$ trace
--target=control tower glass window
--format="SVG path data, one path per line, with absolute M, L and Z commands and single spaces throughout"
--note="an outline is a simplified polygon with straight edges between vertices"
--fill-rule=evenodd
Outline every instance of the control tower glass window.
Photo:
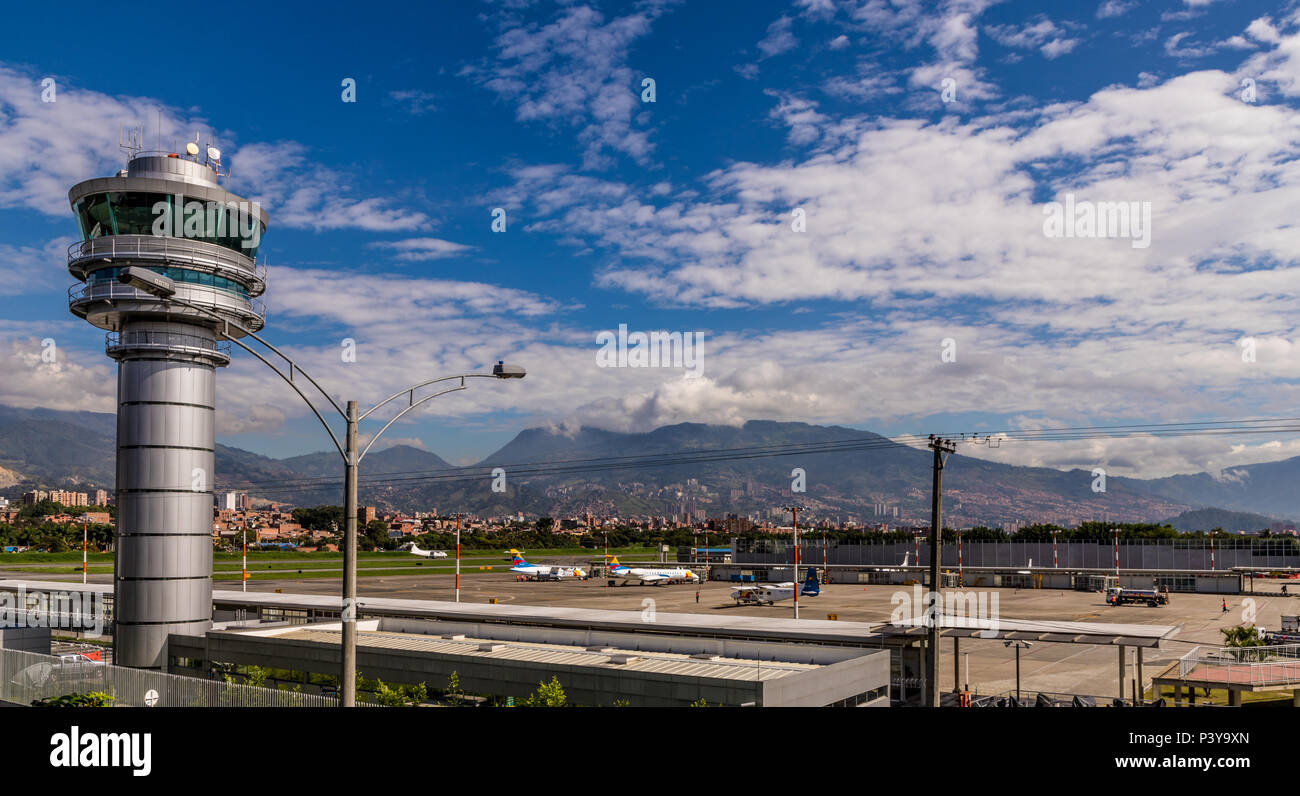
M 155 224 L 160 216 L 158 208 L 165 207 L 174 219 L 179 198 L 173 195 L 142 192 L 112 192 L 89 195 L 78 201 L 74 209 L 84 241 L 110 235 L 153 235 Z M 222 204 L 186 198 L 180 217 L 167 232 L 173 232 L 178 226 L 186 238 L 213 243 L 255 259 L 258 247 L 250 244 L 260 239 L 262 229 L 260 220 L 253 220 L 251 224 L 234 208 Z M 248 246 L 240 228 L 254 230 L 247 238 Z
M 243 298 L 249 299 L 249 291 L 242 283 L 209 273 L 186 268 L 148 266 L 149 270 L 167 277 L 175 282 L 211 287 L 239 295 Z M 87 284 L 92 285 L 115 283 L 121 267 L 108 267 L 92 271 L 87 278 Z

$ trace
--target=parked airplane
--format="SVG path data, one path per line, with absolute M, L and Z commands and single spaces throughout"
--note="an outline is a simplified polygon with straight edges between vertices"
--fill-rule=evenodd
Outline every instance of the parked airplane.
M 414 555 L 429 558 L 448 558 L 448 554 L 444 551 L 424 550 L 420 549 L 415 543 L 411 543 L 408 552 Z
M 774 584 L 758 584 L 742 586 L 732 591 L 731 597 L 738 604 L 766 604 L 771 605 L 778 601 L 794 598 L 796 584 L 792 582 Z M 810 567 L 800 590 L 800 595 L 814 597 L 819 595 L 820 591 L 815 568 Z
M 699 583 L 700 577 L 688 569 L 668 567 L 634 567 L 630 568 L 620 563 L 616 557 L 612 557 L 609 561 L 609 572 L 611 577 L 623 579 L 623 585 L 636 580 L 640 585 L 649 584 L 661 585 L 675 581 Z
M 558 580 L 564 578 L 587 578 L 587 573 L 582 568 L 574 566 L 540 565 L 528 563 L 522 556 L 516 555 L 512 560 L 512 566 L 510 571 L 534 580 Z
M 882 572 L 895 572 L 906 571 L 903 569 L 909 566 L 910 552 L 906 552 L 903 560 L 897 569 L 893 568 L 885 568 L 878 571 Z

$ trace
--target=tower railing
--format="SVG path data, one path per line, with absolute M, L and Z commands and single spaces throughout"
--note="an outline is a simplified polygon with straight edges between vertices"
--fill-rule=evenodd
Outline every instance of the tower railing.
M 184 298 L 187 302 L 210 309 L 215 312 L 228 314 L 245 327 L 255 331 L 263 327 L 266 314 L 265 304 L 257 299 L 240 296 L 214 287 L 181 283 L 178 287 L 185 290 Z M 138 301 L 144 304 L 154 305 L 160 303 L 159 299 L 147 293 L 114 281 L 95 283 L 75 283 L 68 288 L 67 294 L 70 307 L 75 308 L 79 305 L 100 301 Z M 186 316 L 186 310 L 170 307 L 163 311 L 171 314 Z M 210 325 L 216 321 L 204 317 L 200 325 Z M 227 301 L 218 299 L 229 295 Z
M 109 355 L 127 351 L 150 350 L 164 351 L 210 357 L 223 365 L 229 363 L 232 349 L 230 341 L 183 333 L 149 330 L 132 330 L 128 332 L 107 332 L 106 337 L 106 350 Z
M 112 235 L 72 243 L 67 250 L 68 268 L 84 278 L 92 263 L 123 260 L 135 262 L 150 262 L 187 267 L 208 272 L 248 284 L 250 295 L 257 296 L 266 291 L 266 267 L 257 265 L 254 259 L 212 242 L 165 236 L 141 235 Z

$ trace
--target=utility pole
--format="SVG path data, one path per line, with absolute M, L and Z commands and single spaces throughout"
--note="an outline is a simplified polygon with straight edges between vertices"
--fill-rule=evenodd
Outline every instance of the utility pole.
M 938 707 L 940 703 L 939 670 L 939 628 L 942 605 L 940 598 L 940 571 L 942 524 L 942 474 L 945 464 L 944 455 L 955 452 L 955 443 L 930 435 L 928 446 L 933 452 L 932 516 L 930 536 L 930 556 L 929 567 L 930 589 L 928 612 L 928 629 L 926 659 L 927 692 L 926 699 L 927 706 Z
M 797 515 L 800 507 L 792 505 L 787 508 L 792 512 L 793 536 L 793 574 L 792 578 L 793 584 L 793 618 L 797 620 L 799 616 L 799 594 L 800 590 L 798 574 L 799 564 L 799 533 Z
M 709 545 L 707 525 L 704 530 L 705 565 L 704 566 L 704 580 L 706 583 L 708 579 L 710 560 Z
M 88 516 L 84 516 L 83 521 L 83 584 L 87 584 L 88 562 Z
M 357 523 L 357 481 L 359 458 L 357 446 L 358 406 L 357 401 L 348 401 L 346 405 L 345 468 L 345 508 L 344 565 L 343 600 L 341 620 L 343 648 L 343 661 L 341 679 L 343 707 L 355 707 L 356 687 L 356 564 L 358 532 Z
M 241 531 L 242 560 L 241 581 L 241 591 L 246 592 L 246 583 L 248 578 L 247 569 L 247 551 L 246 542 L 247 520 L 245 520 L 245 524 Z
M 455 602 L 459 604 L 460 598 L 460 570 L 461 548 L 461 514 L 458 512 L 456 516 L 456 564 L 455 587 Z

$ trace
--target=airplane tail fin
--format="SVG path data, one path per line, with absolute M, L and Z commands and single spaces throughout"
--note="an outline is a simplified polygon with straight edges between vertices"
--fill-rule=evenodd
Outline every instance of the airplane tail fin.
M 520 555 L 516 553 L 513 557 L 511 563 L 516 566 L 527 563 L 525 559 Z
M 816 569 L 811 567 L 808 569 L 801 593 L 806 596 L 817 596 L 820 592 Z
M 906 552 L 903 560 L 901 566 L 905 567 L 909 565 L 910 552 Z

